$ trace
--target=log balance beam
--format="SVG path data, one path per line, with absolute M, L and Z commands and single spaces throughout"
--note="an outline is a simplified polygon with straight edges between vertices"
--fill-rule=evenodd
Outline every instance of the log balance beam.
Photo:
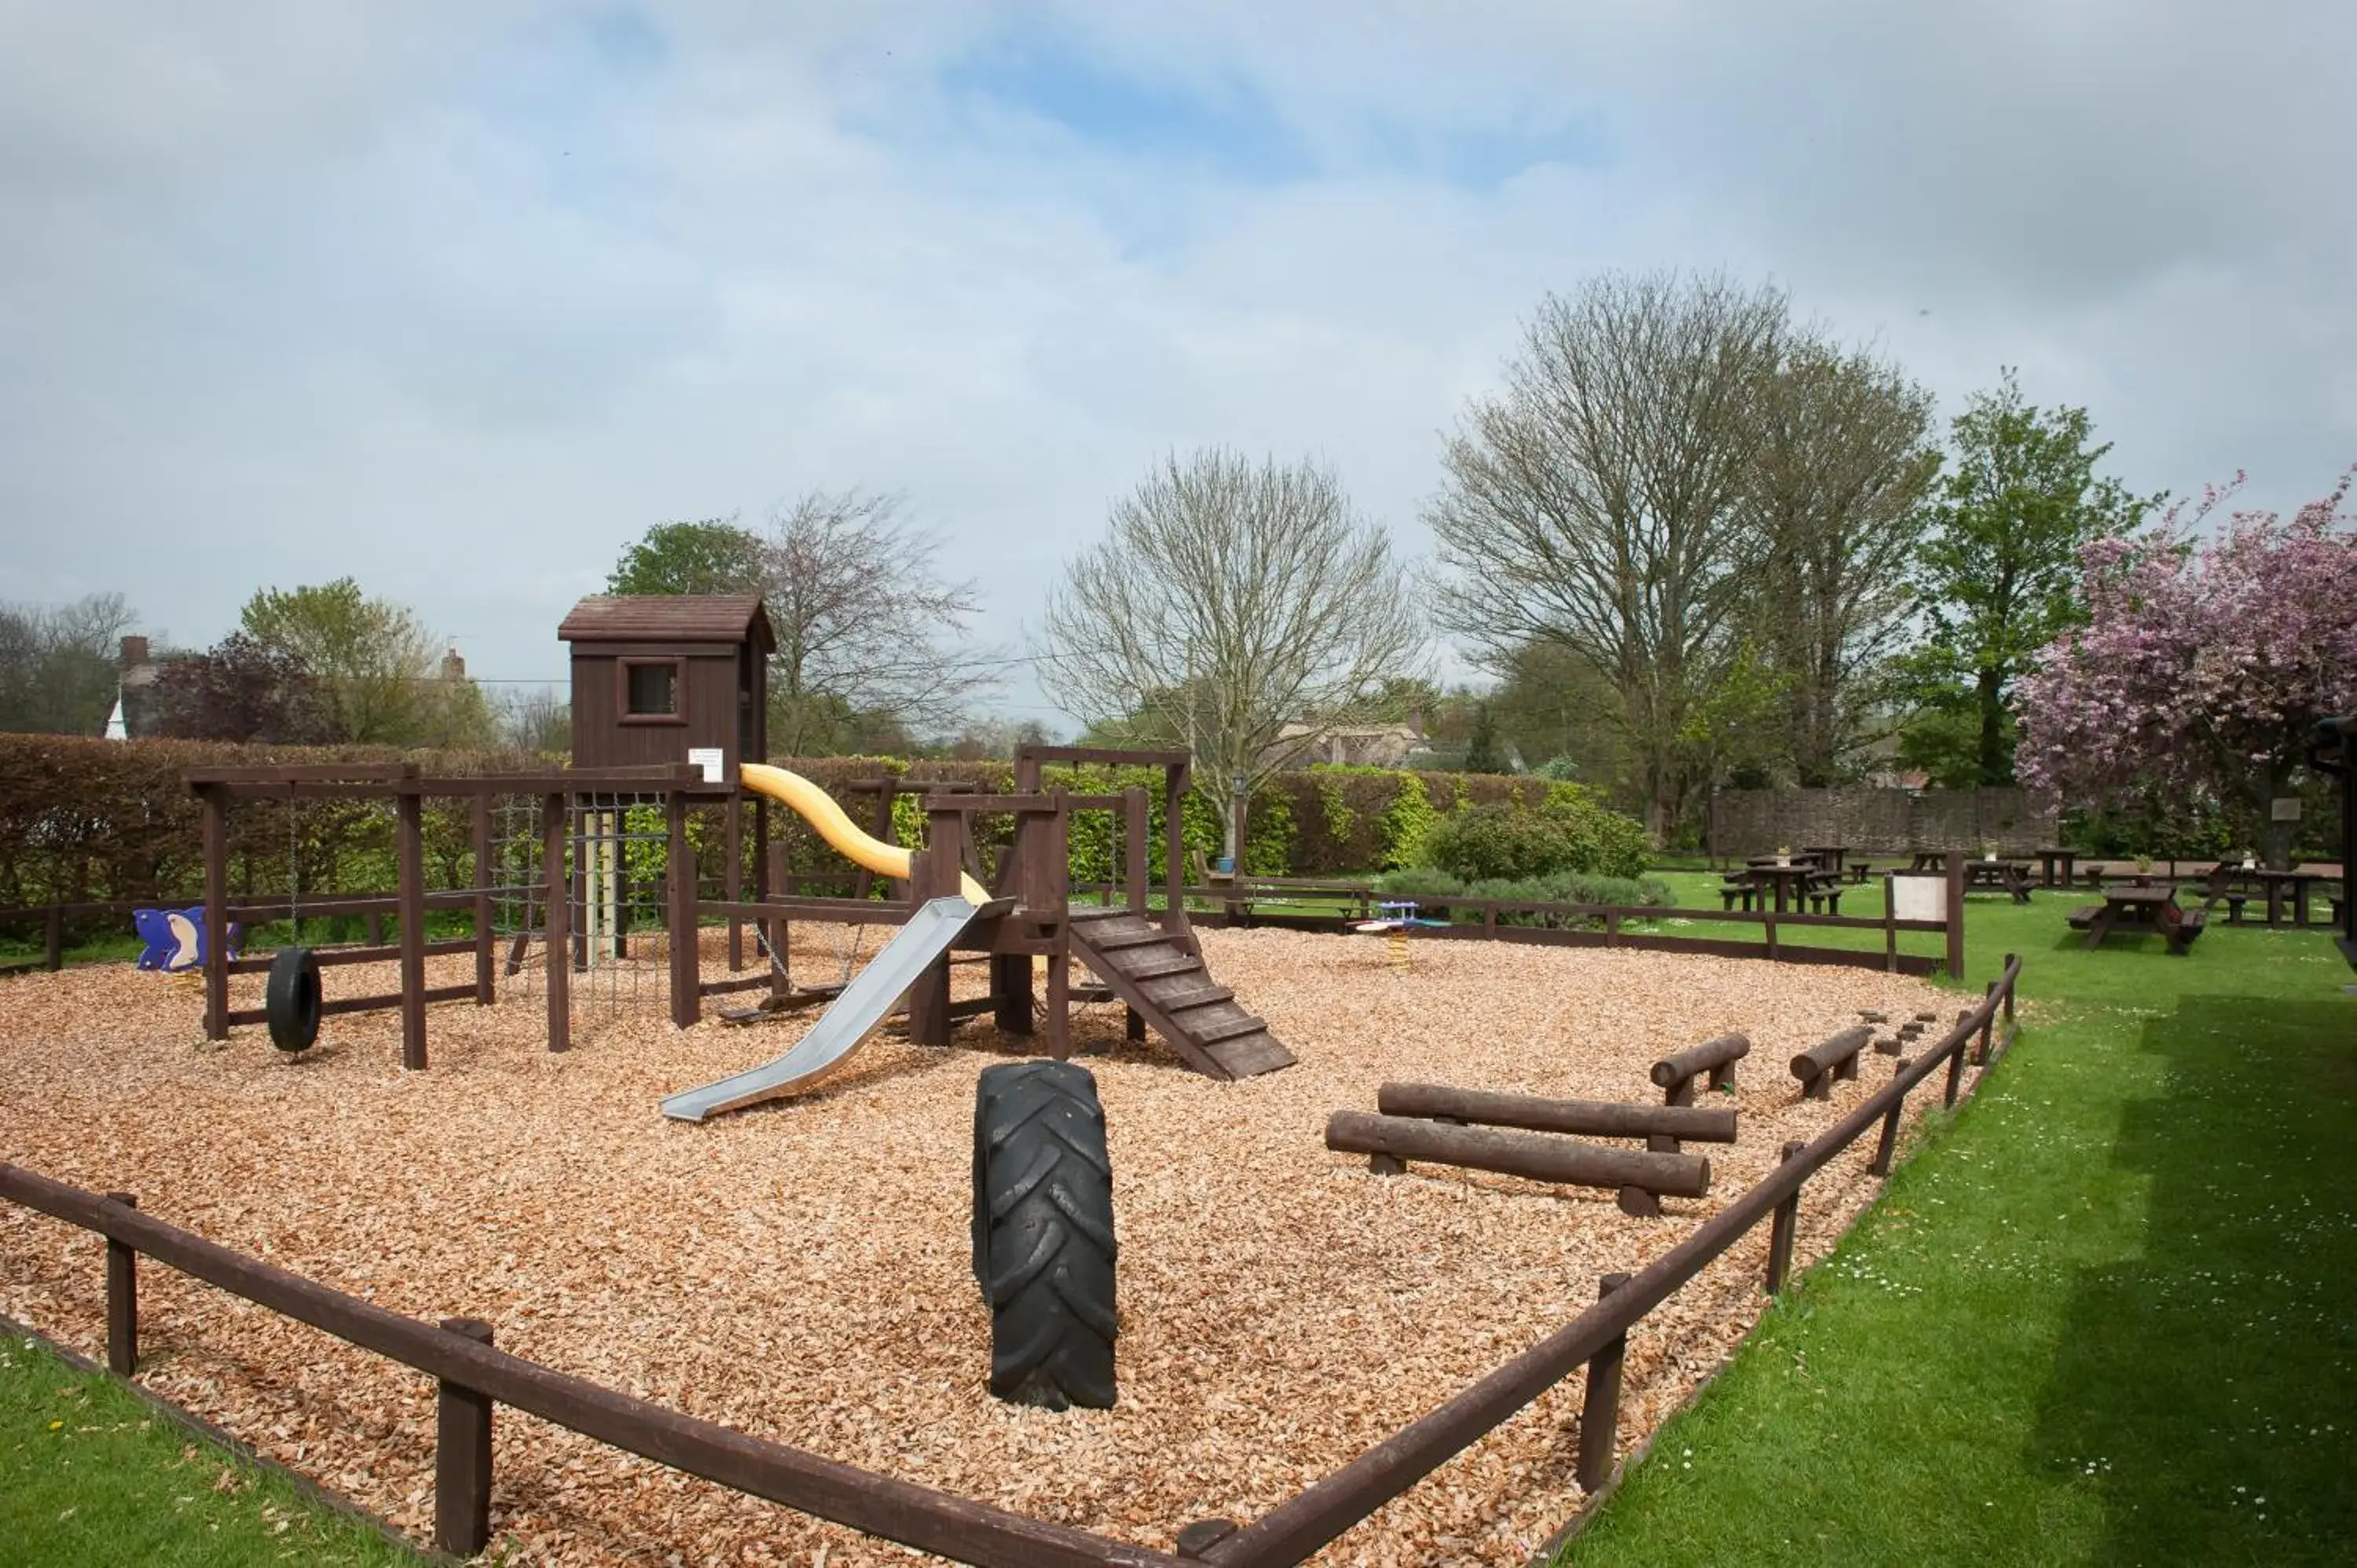
M 1804 1099 L 1822 1100 L 1829 1098 L 1832 1082 L 1857 1079 L 1858 1072 L 1858 1056 L 1872 1040 L 1874 1032 L 1870 1025 L 1857 1025 L 1791 1058 L 1790 1071 L 1803 1084 Z
M 1713 1090 L 1732 1089 L 1735 1084 L 1735 1063 L 1749 1053 L 1750 1046 L 1747 1036 L 1730 1033 L 1653 1063 L 1650 1075 L 1654 1084 L 1664 1090 L 1664 1103 L 1671 1106 L 1691 1106 L 1695 1103 L 1694 1078 L 1706 1073 L 1707 1086 Z
M 1641 1212 L 1630 1207 L 1633 1198 L 1658 1213 L 1657 1196 L 1700 1197 L 1708 1194 L 1709 1162 L 1699 1155 L 1616 1150 L 1555 1134 L 1458 1126 L 1405 1117 L 1345 1111 L 1332 1113 L 1326 1133 L 1326 1144 L 1332 1151 L 1368 1154 L 1371 1168 L 1380 1174 L 1403 1174 L 1407 1160 L 1415 1159 L 1562 1184 L 1620 1189 L 1624 1211 Z

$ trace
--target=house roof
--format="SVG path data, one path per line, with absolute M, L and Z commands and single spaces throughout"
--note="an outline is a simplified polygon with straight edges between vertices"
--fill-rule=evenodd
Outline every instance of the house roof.
M 648 641 L 757 643 L 766 652 L 776 645 L 760 595 L 597 596 L 581 599 L 558 627 L 558 637 L 566 642 Z

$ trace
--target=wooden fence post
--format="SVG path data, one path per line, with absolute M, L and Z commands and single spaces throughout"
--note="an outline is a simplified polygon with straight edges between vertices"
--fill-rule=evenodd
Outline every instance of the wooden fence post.
M 571 884 L 567 870 L 569 797 L 563 793 L 550 793 L 543 801 L 544 903 L 544 975 L 546 985 L 548 1050 L 562 1053 L 569 1049 L 570 915 Z
M 46 910 L 44 925 L 44 968 L 52 972 L 61 971 L 63 964 L 63 940 L 64 920 L 62 905 L 53 901 Z
M 766 921 L 764 938 L 770 951 L 770 996 L 782 999 L 791 993 L 790 957 L 791 928 L 788 918 L 781 915 Z M 763 857 L 764 876 L 761 886 L 756 890 L 764 898 L 786 886 L 789 875 L 786 843 L 780 841 L 768 843 Z M 760 826 L 760 814 L 757 811 L 757 827 Z
M 1895 873 L 1887 869 L 1883 875 L 1884 906 L 1883 923 L 1886 972 L 1898 972 L 1898 936 L 1895 909 Z
M 1970 1047 L 1970 1036 L 1958 1040 L 1950 1054 L 1944 1089 L 1943 1105 L 1953 1109 L 1958 1097 L 1965 1056 Z M 1959 1024 L 1969 1018 L 1971 1010 L 1960 1010 L 1957 1020 Z
M 694 1026 L 700 1017 L 700 946 L 696 910 L 699 892 L 697 862 L 687 833 L 687 797 L 676 785 L 667 791 L 668 845 L 666 861 L 670 898 L 666 919 L 672 1023 L 680 1029 Z
M 1617 1434 L 1619 1396 L 1627 1340 L 1625 1330 L 1598 1350 L 1587 1362 L 1576 1476 L 1584 1491 L 1594 1494 L 1610 1474 Z M 1623 1272 L 1601 1275 L 1598 1295 L 1600 1301 L 1628 1283 L 1631 1276 Z
M 1789 1274 L 1796 1231 L 1801 1192 L 1797 1186 L 1792 1193 L 1776 1206 L 1772 1215 L 1770 1252 L 1767 1273 L 1767 1291 L 1772 1295 L 1781 1294 Z M 1806 1146 L 1803 1141 L 1792 1140 L 1782 1144 L 1779 1164 L 1794 1159 Z
M 2004 999 L 2004 1014 L 2008 1024 L 2013 1022 L 2015 1015 L 2015 1001 L 2017 983 L 2009 981 L 2006 985 Z M 2017 955 L 2007 953 L 2002 958 L 2001 973 L 2012 972 Z
M 492 823 L 490 794 L 479 791 L 472 797 L 470 832 L 474 869 L 475 896 L 472 911 L 475 940 L 477 1004 L 485 1007 L 495 1004 L 495 938 L 492 930 L 491 856 Z
M 136 1367 L 137 1351 L 136 1252 L 128 1245 L 111 1237 L 105 1242 L 106 1272 L 106 1330 L 108 1368 L 118 1375 L 129 1379 Z M 135 1209 L 137 1198 L 128 1192 L 106 1193 L 107 1199 Z
M 1994 1001 L 1998 983 L 1993 979 L 1986 986 L 1985 996 L 1990 999 L 1987 1014 L 1980 1028 L 1975 1058 L 1975 1065 L 1986 1066 L 1989 1059 L 1994 1026 L 1996 1010 Z
M 489 1519 L 492 1463 L 492 1401 L 484 1394 L 447 1380 L 437 1380 L 435 1544 L 438 1550 L 461 1558 L 480 1554 L 490 1542 Z M 488 1346 L 493 1342 L 493 1326 L 480 1319 L 457 1317 L 441 1319 L 442 1329 Z
M 228 1038 L 227 1006 L 228 983 L 225 909 L 228 894 L 228 858 L 226 831 L 226 794 L 218 785 L 202 788 L 202 836 L 205 893 L 204 1027 L 207 1039 L 218 1041 Z
M 723 897 L 732 905 L 742 900 L 744 848 L 742 821 L 742 792 L 730 795 L 725 809 L 725 865 Z M 733 975 L 744 969 L 743 924 L 739 917 L 732 913 L 727 923 L 728 971 Z
M 424 1070 L 428 1067 L 425 993 L 425 909 L 422 835 L 422 795 L 414 788 L 405 788 L 396 796 L 396 884 L 402 1029 L 402 1064 L 404 1069 Z
M 1945 865 L 1945 915 L 1946 961 L 1951 977 L 1961 979 L 1964 972 L 1964 859 L 1961 851 L 1947 851 Z
M 1868 1174 L 1878 1177 L 1888 1176 L 1892 1164 L 1906 1100 L 1902 1094 L 1885 1115 L 1876 1152 L 1868 1169 Z M 1910 1065 L 1908 1058 L 1901 1057 L 1895 1062 L 1894 1078 L 1903 1076 Z

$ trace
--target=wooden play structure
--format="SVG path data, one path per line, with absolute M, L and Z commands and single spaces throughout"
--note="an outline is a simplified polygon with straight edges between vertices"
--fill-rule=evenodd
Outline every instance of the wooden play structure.
M 551 1051 L 569 1048 L 579 976 L 661 973 L 675 1026 L 697 1023 L 706 996 L 762 992 L 729 1015 L 743 1020 L 838 1004 L 847 984 L 797 985 L 786 961 L 792 921 L 899 928 L 956 902 L 955 921 L 886 1005 L 905 1000 L 909 1039 L 942 1047 L 958 1023 L 981 1015 L 1059 1059 L 1071 1054 L 1071 1009 L 1082 1003 L 1121 1001 L 1133 1040 L 1157 1033 L 1189 1068 L 1229 1080 L 1290 1066 L 1293 1056 L 1209 973 L 1185 908 L 1181 804 L 1191 782 L 1186 752 L 1030 746 L 1017 753 L 1016 792 L 1005 795 L 886 778 L 852 786 L 872 803 L 872 834 L 808 781 L 758 762 L 766 747 L 765 660 L 774 640 L 758 596 L 584 599 L 558 630 L 573 652 L 573 766 L 517 773 L 425 777 L 414 764 L 189 768 L 183 781 L 201 798 L 205 832 L 205 1031 L 219 1040 L 234 1026 L 269 1021 L 270 1008 L 230 1008 L 229 974 L 276 970 L 277 956 L 229 957 L 227 925 L 305 914 L 393 918 L 398 940 L 304 950 L 313 1015 L 400 1010 L 404 1067 L 426 1067 L 426 1007 L 460 999 L 489 1006 L 538 943 Z M 227 814 L 242 802 L 380 801 L 393 817 L 396 889 L 338 899 L 239 898 L 231 894 Z M 1168 886 L 1159 909 L 1148 898 L 1149 800 L 1143 788 L 1093 796 L 1042 788 L 1043 767 L 1059 761 L 1162 769 Z M 780 801 L 854 860 L 849 897 L 788 892 L 786 845 L 771 837 Z M 1069 876 L 1070 821 L 1082 811 L 1111 813 L 1124 875 L 1103 905 L 1075 907 Z M 420 825 L 425 802 L 456 798 L 469 803 L 473 874 L 467 886 L 428 887 Z M 317 967 L 397 960 L 399 990 L 355 998 L 317 995 Z M 909 853 L 891 842 L 894 800 L 917 795 L 926 823 L 923 847 Z M 972 829 L 982 813 L 1013 818 L 1013 843 L 985 867 Z M 466 950 L 477 960 L 471 982 L 428 986 L 425 960 Z M 700 938 L 707 924 L 726 929 L 726 978 L 705 979 Z M 952 964 L 987 962 L 988 995 L 952 1001 Z M 466 911 L 468 934 L 427 940 L 431 911 Z M 697 840 L 721 848 L 716 878 L 698 868 Z

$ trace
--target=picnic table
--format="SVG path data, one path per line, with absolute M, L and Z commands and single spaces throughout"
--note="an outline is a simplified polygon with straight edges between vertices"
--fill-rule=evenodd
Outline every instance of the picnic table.
M 2097 949 L 2115 929 L 2163 934 L 2171 955 L 2185 956 L 2203 928 L 2207 917 L 2203 909 L 2182 909 L 2177 903 L 2174 885 L 2140 887 L 2126 886 L 2105 889 L 2104 903 L 2081 907 L 2068 917 L 2068 923 L 2089 933 L 2083 945 L 2088 950 Z
M 1831 845 L 1803 846 L 1802 853 L 1818 860 L 1827 871 L 1837 877 L 1844 872 L 1846 856 L 1849 854 L 1849 846 Z
M 1746 875 L 1753 881 L 1770 886 L 1775 912 L 1783 913 L 1790 908 L 1804 903 L 1811 884 L 1828 875 L 1824 867 L 1804 856 L 1793 856 L 1790 864 L 1780 865 L 1771 857 L 1754 857 Z
M 2031 887 L 2027 863 L 1975 859 L 1966 861 L 1966 890 L 1984 889 L 2005 891 L 2018 903 L 2029 903 Z
M 2310 925 L 2309 897 L 2309 888 L 2317 883 L 2336 880 L 2326 874 L 2298 869 L 2285 870 L 2254 868 L 2238 870 L 2236 875 L 2255 880 L 2265 886 L 2267 904 L 2266 923 L 2271 926 L 2282 924 L 2285 897 L 2287 890 L 2293 925 L 2299 927 Z
M 2065 847 L 2047 847 L 2033 852 L 2041 865 L 2041 886 L 2048 887 L 2069 886 L 2072 879 L 2078 852 Z

